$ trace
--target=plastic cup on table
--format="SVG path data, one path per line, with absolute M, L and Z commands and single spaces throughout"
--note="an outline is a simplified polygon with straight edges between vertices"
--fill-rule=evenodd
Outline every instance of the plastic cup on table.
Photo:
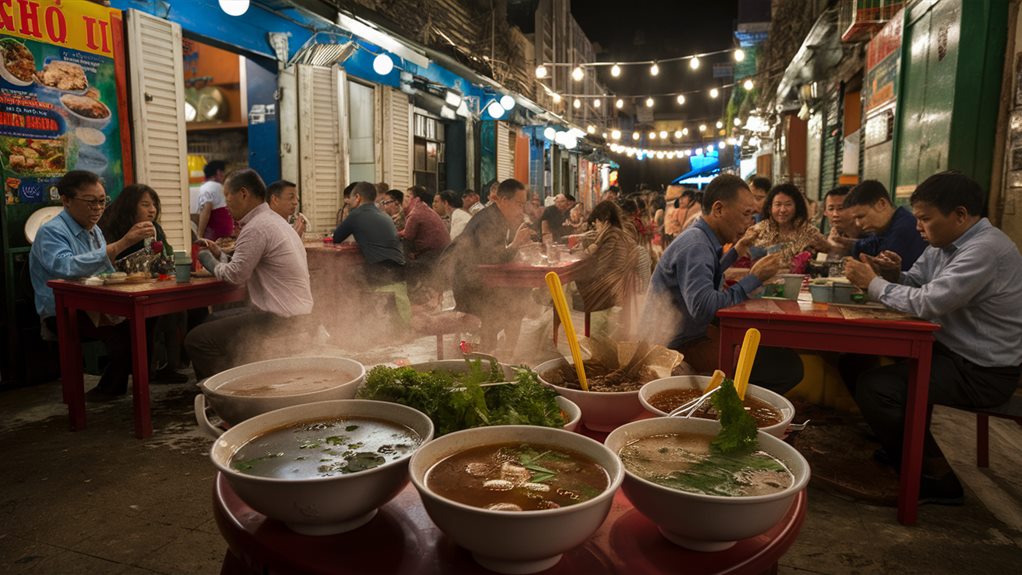
M 176 251 L 174 255 L 175 273 L 177 283 L 185 283 L 190 282 L 192 269 L 192 260 L 188 253 L 184 251 Z

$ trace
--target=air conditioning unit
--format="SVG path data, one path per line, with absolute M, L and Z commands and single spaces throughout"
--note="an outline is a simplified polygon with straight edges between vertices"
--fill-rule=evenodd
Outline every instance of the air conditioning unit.
M 866 41 L 900 10 L 907 3 L 903 0 L 843 0 L 840 6 L 838 22 L 838 29 L 843 31 L 841 38 L 843 42 L 850 43 Z

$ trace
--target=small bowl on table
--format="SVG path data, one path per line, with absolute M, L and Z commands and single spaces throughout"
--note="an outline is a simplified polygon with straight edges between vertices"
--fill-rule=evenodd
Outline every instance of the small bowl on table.
M 637 510 L 656 524 L 662 535 L 674 544 L 697 551 L 714 552 L 730 548 L 738 541 L 759 535 L 777 524 L 786 514 L 797 496 L 808 484 L 810 468 L 804 457 L 795 449 L 780 439 L 761 431 L 758 433 L 759 449 L 782 462 L 793 475 L 792 485 L 779 492 L 767 495 L 743 496 L 706 495 L 663 486 L 638 476 L 625 465 L 625 478 L 621 488 Z M 608 435 L 604 443 L 615 454 L 634 441 L 654 435 L 681 434 L 693 434 L 715 436 L 720 430 L 720 422 L 695 418 L 662 417 L 636 421 L 620 427 Z
M 623 468 L 618 457 L 603 445 L 582 435 L 558 429 L 532 426 L 494 426 L 474 428 L 447 434 L 423 446 L 411 458 L 409 469 L 412 483 L 419 493 L 426 511 L 435 524 L 455 543 L 471 552 L 477 563 L 497 573 L 522 574 L 539 572 L 553 567 L 564 553 L 586 542 L 599 528 L 609 513 L 615 494 L 623 479 Z M 609 486 L 596 496 L 576 504 L 550 509 L 518 511 L 494 510 L 461 503 L 438 494 L 430 487 L 426 476 L 436 464 L 453 455 L 473 448 L 510 442 L 542 445 L 578 453 L 592 460 L 607 472 Z
M 672 390 L 698 390 L 699 394 L 693 397 L 699 397 L 708 384 L 711 378 L 707 376 L 672 376 L 651 381 L 645 384 L 639 391 L 639 399 L 646 410 L 656 416 L 666 417 L 668 413 L 654 406 L 650 400 L 657 394 Z M 781 421 L 772 425 L 759 427 L 759 429 L 775 437 L 784 439 L 787 429 L 795 414 L 794 406 L 784 396 L 759 386 L 750 384 L 747 389 L 747 397 L 756 399 L 768 405 L 780 414 Z
M 607 432 L 642 415 L 644 410 L 639 400 L 639 389 L 620 392 L 606 392 L 586 391 L 565 387 L 551 374 L 566 366 L 574 366 L 573 362 L 564 358 L 558 358 L 540 364 L 534 368 L 541 382 L 555 390 L 559 394 L 576 404 L 581 410 L 581 424 L 592 431 Z

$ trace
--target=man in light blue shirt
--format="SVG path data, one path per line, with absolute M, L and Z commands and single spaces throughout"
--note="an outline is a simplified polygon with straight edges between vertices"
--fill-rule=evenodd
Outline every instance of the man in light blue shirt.
M 846 260 L 846 277 L 888 307 L 940 324 L 932 356 L 929 403 L 966 407 L 991 407 L 1007 402 L 1018 386 L 1022 354 L 1022 257 L 1012 240 L 982 216 L 984 192 L 976 182 L 957 172 L 944 172 L 933 175 L 918 186 L 910 199 L 920 232 L 929 245 L 908 272 L 901 272 L 902 263 L 896 252 L 886 251 L 875 257 Z M 900 462 L 903 422 L 908 382 L 908 366 L 905 362 L 863 372 L 854 383 L 855 395 L 864 417 L 880 440 L 887 457 Z M 962 487 L 927 429 L 920 497 L 922 501 L 952 504 L 962 501 Z
M 108 200 L 104 187 L 98 176 L 90 172 L 78 170 L 66 173 L 56 185 L 65 209 L 56 217 L 42 225 L 38 231 L 30 253 L 30 275 L 35 295 L 36 309 L 41 319 L 51 331 L 57 332 L 54 295 L 46 281 L 57 279 L 77 279 L 104 272 L 113 271 L 112 258 L 126 248 L 148 237 L 155 237 L 155 227 L 148 221 L 137 223 L 122 238 L 108 245 L 97 224 L 106 207 Z M 78 319 L 80 333 L 85 337 L 102 339 L 107 348 L 110 362 L 94 394 L 109 397 L 125 393 L 131 368 L 129 338 L 125 323 L 118 326 L 97 326 L 83 312 Z
M 724 271 L 742 255 L 747 255 L 747 246 L 740 239 L 752 224 L 756 203 L 748 186 L 739 176 L 721 175 L 713 179 L 705 190 L 702 202 L 703 216 L 671 242 L 660 259 L 652 276 L 640 325 L 648 327 L 651 341 L 682 352 L 686 361 L 699 373 L 711 372 L 717 367 L 718 345 L 717 329 L 712 326 L 718 310 L 740 303 L 785 265 L 778 253 L 758 259 L 746 276 L 726 290 L 721 290 Z M 801 359 L 789 349 L 760 348 L 750 379 L 752 383 L 783 393 L 798 384 L 803 375 Z M 738 243 L 725 254 L 723 243 Z

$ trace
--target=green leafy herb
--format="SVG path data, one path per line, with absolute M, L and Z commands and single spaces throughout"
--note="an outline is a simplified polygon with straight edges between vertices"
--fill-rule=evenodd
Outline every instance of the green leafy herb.
M 755 419 L 745 410 L 742 400 L 738 396 L 732 379 L 724 379 L 718 392 L 713 395 L 712 403 L 720 415 L 721 430 L 711 444 L 721 453 L 726 454 L 744 451 L 750 451 L 757 446 L 757 427 Z
M 536 483 L 542 483 L 554 478 L 558 473 L 537 463 L 545 457 L 554 455 L 549 450 L 541 452 L 537 452 L 528 448 L 526 448 L 519 451 L 519 463 L 525 468 L 531 472 L 530 481 Z
M 345 431 L 349 432 L 357 430 L 360 427 L 357 425 L 349 425 L 345 427 Z
M 492 363 L 487 369 L 479 360 L 467 361 L 467 372 L 456 374 L 442 370 L 418 372 L 410 368 L 392 368 L 378 365 L 368 372 L 364 385 L 358 391 L 359 398 L 396 402 L 420 410 L 432 419 L 438 436 L 464 429 L 480 426 L 522 424 L 559 427 L 565 423 L 556 401 L 557 393 L 538 382 L 536 374 L 526 369 L 518 370 L 515 384 L 481 387 L 482 383 L 499 382 L 505 380 L 500 364 Z

